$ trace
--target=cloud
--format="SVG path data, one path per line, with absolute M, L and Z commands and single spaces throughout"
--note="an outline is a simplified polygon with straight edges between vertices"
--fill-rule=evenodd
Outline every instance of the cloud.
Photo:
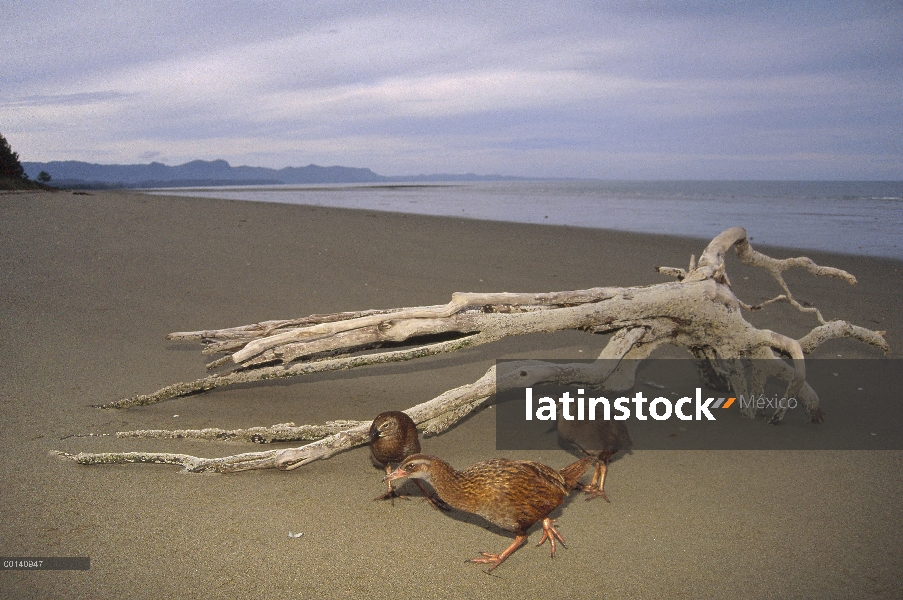
M 82 106 L 90 104 L 123 98 L 127 98 L 130 94 L 111 90 L 106 91 L 86 92 L 62 94 L 51 94 L 26 96 L 16 99 L 0 100 L 3 105 L 11 107 L 27 107 L 50 106 L 58 107 L 65 106 Z
M 103 2 L 77 12 L 72 3 L 14 3 L 11 25 L 0 32 L 0 43 L 17 50 L 1 65 L 0 122 L 21 155 L 40 159 L 81 158 L 88 154 L 132 163 L 153 147 L 165 161 L 224 158 L 236 163 L 278 167 L 312 162 L 368 166 L 379 172 L 466 171 L 558 176 L 593 175 L 603 162 L 610 176 L 640 172 L 673 176 L 679 164 L 690 177 L 711 172 L 773 176 L 788 171 L 772 157 L 791 156 L 801 177 L 837 174 L 836 165 L 843 164 L 849 178 L 875 172 L 841 156 L 867 156 L 871 147 L 884 172 L 903 179 L 903 161 L 891 141 L 903 135 L 903 117 L 897 107 L 903 91 L 903 9 L 892 3 L 775 3 L 760 5 L 645 3 L 483 3 L 475 7 L 449 3 L 223 3 L 216 13 L 191 3 L 155 2 L 134 6 Z M 648 163 L 641 169 L 631 166 L 638 157 Z M 24 26 L 41 17 L 42 28 Z

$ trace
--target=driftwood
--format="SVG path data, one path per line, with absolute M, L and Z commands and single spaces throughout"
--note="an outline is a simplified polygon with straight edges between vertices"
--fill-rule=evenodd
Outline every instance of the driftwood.
M 835 277 L 855 286 L 856 278 L 841 269 L 819 266 L 807 258 L 774 259 L 753 250 L 742 227 L 728 229 L 712 240 L 697 262 L 692 256 L 688 269 L 661 267 L 657 270 L 677 281 L 638 287 L 605 287 L 550 293 L 455 293 L 447 305 L 316 315 L 294 320 L 271 321 L 227 329 L 169 334 L 171 340 L 201 340 L 206 354 L 227 354 L 209 364 L 208 369 L 232 369 L 194 381 L 172 385 L 155 392 L 98 406 L 107 409 L 149 404 L 230 384 L 353 368 L 365 365 L 402 361 L 489 343 L 507 336 L 572 329 L 612 335 L 599 358 L 616 360 L 556 365 L 532 360 L 504 364 L 502 374 L 493 366 L 476 382 L 451 390 L 406 411 L 426 435 L 441 433 L 502 389 L 548 383 L 575 384 L 622 389 L 632 383 L 635 364 L 661 345 L 671 344 L 689 349 L 710 384 L 732 389 L 738 396 L 758 393 L 769 375 L 789 382 L 785 396 L 799 398 L 812 424 L 824 420 L 816 392 L 806 383 L 804 356 L 826 340 L 847 337 L 890 351 L 882 333 L 840 321 L 826 321 L 817 308 L 804 306 L 796 301 L 781 275 L 785 269 L 802 268 L 814 275 Z M 292 423 L 230 431 L 216 429 L 198 430 L 121 432 L 118 436 L 247 440 L 257 442 L 318 439 L 302 447 L 207 459 L 179 454 L 143 453 L 60 454 L 83 464 L 135 462 L 178 464 L 191 471 L 233 471 L 261 468 L 291 469 L 365 443 L 370 422 L 339 421 L 320 426 L 297 426 Z M 742 263 L 767 270 L 784 293 L 757 306 L 747 305 L 734 295 L 725 268 L 725 254 L 733 247 Z M 798 340 L 772 331 L 755 328 L 742 317 L 742 310 L 754 310 L 780 300 L 816 317 L 820 324 Z M 741 358 L 760 359 L 766 367 L 749 381 L 729 365 Z M 381 352 L 368 352 L 385 344 L 412 346 Z M 779 409 L 769 421 L 779 423 L 787 409 Z

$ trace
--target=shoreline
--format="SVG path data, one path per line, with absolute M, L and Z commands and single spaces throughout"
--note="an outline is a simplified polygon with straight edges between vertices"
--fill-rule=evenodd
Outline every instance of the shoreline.
M 177 192 L 197 197 L 296 204 L 300 200 L 313 205 L 374 210 L 524 224 L 557 225 L 655 235 L 673 235 L 706 241 L 742 220 L 747 223 L 752 243 L 778 248 L 790 240 L 797 252 L 829 252 L 903 260 L 903 248 L 898 241 L 898 229 L 903 226 L 897 201 L 877 196 L 848 195 L 841 187 L 856 182 L 632 182 L 541 181 L 535 182 L 465 182 L 438 194 L 403 186 L 386 190 L 354 186 L 313 189 L 283 188 L 239 188 L 208 191 L 198 188 Z M 783 201 L 776 201 L 782 193 L 790 194 Z
M 588 225 L 513 221 L 472 216 L 462 216 L 386 210 L 364 207 L 342 207 L 316 204 L 216 197 L 202 194 L 206 188 L 186 188 L 184 194 L 169 194 L 167 188 L 134 189 L 130 188 L 114 189 L 54 189 L 52 193 L 58 192 L 71 195 L 90 196 L 96 194 L 123 194 L 170 198 L 183 198 L 208 201 L 233 202 L 250 202 L 258 204 L 281 205 L 327 209 L 331 210 L 372 212 L 400 217 L 405 216 L 444 219 L 456 221 L 474 221 L 504 225 L 516 225 L 577 229 L 656 238 L 660 237 L 680 242 L 700 243 L 700 253 L 712 237 L 618 229 Z M 838 250 L 788 246 L 770 243 L 759 244 L 752 236 L 749 240 L 756 250 L 760 247 L 792 257 L 814 255 L 884 261 L 903 265 L 903 259 L 888 255 L 851 253 Z M 456 186 L 463 182 L 452 182 L 387 184 L 318 184 L 325 187 L 305 187 L 277 188 L 254 188 L 254 191 L 337 191 L 347 187 L 404 188 L 424 188 Z M 46 190 L 0 190 L 0 195 L 42 193 Z M 196 192 L 200 195 L 191 195 L 186 192 Z M 779 180 L 765 183 L 783 183 Z M 735 225 L 725 225 L 724 230 Z M 858 183 L 856 180 L 842 183 Z M 486 183 L 477 181 L 464 183 Z M 556 180 L 536 180 L 541 181 L 560 181 Z M 232 191 L 226 187 L 224 191 Z
M 903 451 L 634 451 L 613 461 L 606 487 L 611 504 L 573 497 L 554 513 L 568 545 L 551 560 L 534 527 L 528 543 L 488 577 L 478 565 L 463 564 L 482 550 L 500 551 L 512 538 L 473 516 L 457 512 L 444 516 L 416 497 L 390 505 L 371 500 L 384 489 L 364 447 L 289 472 L 255 471 L 228 475 L 183 473 L 178 467 L 159 465 L 82 466 L 48 457 L 48 451 L 166 451 L 213 457 L 269 449 L 255 444 L 71 436 L 136 429 L 230 428 L 371 418 L 384 410 L 401 410 L 482 376 L 491 360 L 543 351 L 550 358 L 576 358 L 597 348 L 588 334 L 572 332 L 507 339 L 491 345 L 407 363 L 237 386 L 123 411 L 92 409 L 93 405 L 205 375 L 198 344 L 165 341 L 165 334 L 331 312 L 446 303 L 453 292 L 548 291 L 667 282 L 654 266 L 684 266 L 706 246 L 697 239 L 550 225 L 529 225 L 349 209 L 106 191 L 0 195 L 0 338 L 3 502 L 7 508 L 0 544 L 3 556 L 91 556 L 90 571 L 2 572 L 2 587 L 18 597 L 200 597 L 260 594 L 331 598 L 361 593 L 380 598 L 411 594 L 437 598 L 553 595 L 641 597 L 895 597 L 903 587 Z M 903 261 L 807 251 L 818 264 L 846 269 L 858 277 L 858 286 L 793 271 L 786 279 L 795 295 L 832 317 L 886 332 L 895 358 L 903 348 Z M 440 436 L 422 439 L 423 448 L 460 468 L 501 453 L 494 448 L 495 410 L 490 406 Z M 814 326 L 814 319 L 784 305 L 772 305 L 747 317 L 756 325 L 797 337 Z M 776 295 L 776 285 L 731 257 L 728 268 L 737 296 L 752 304 Z M 824 353 L 880 359 L 881 352 L 848 339 L 825 344 Z M 565 450 L 516 453 L 558 468 L 573 459 Z

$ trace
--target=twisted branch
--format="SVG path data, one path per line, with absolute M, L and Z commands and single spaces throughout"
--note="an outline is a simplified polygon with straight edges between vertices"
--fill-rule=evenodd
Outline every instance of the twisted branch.
M 492 342 L 507 336 L 572 329 L 613 335 L 598 358 L 640 360 L 665 343 L 689 348 L 701 366 L 748 357 L 768 359 L 767 373 L 788 381 L 787 396 L 800 397 L 813 424 L 824 420 L 815 391 L 806 383 L 804 355 L 827 340 L 846 336 L 889 351 L 883 332 L 873 331 L 839 320 L 827 322 L 818 309 L 797 303 L 781 275 L 788 268 L 802 268 L 814 275 L 836 277 L 855 285 L 857 279 L 841 269 L 820 266 L 807 258 L 774 259 L 751 249 L 744 228 L 734 227 L 714 237 L 697 261 L 692 256 L 688 269 L 658 267 L 659 272 L 677 278 L 676 282 L 629 288 L 607 287 L 548 293 L 455 293 L 447 305 L 350 312 L 265 322 L 226 329 L 172 333 L 168 340 L 202 340 L 205 353 L 230 353 L 210 365 L 214 368 L 233 364 L 233 371 L 166 387 L 154 393 L 104 404 L 100 408 L 122 408 L 150 403 L 226 385 L 407 360 Z M 57 454 L 84 464 L 120 462 L 150 462 L 181 465 L 190 471 L 233 471 L 261 468 L 293 469 L 367 442 L 368 421 L 332 421 L 323 426 L 297 426 L 292 423 L 238 430 L 222 429 L 121 432 L 120 437 L 157 437 L 268 442 L 320 438 L 302 447 L 207 459 L 178 454 L 145 453 Z M 441 433 L 503 389 L 547 383 L 591 385 L 622 389 L 632 385 L 636 361 L 558 364 L 529 361 L 505 364 L 506 371 L 497 375 L 494 365 L 476 382 L 451 390 L 406 411 L 427 436 Z M 784 293 L 753 308 L 735 297 L 726 272 L 725 255 L 733 247 L 742 263 L 768 270 Z M 820 324 L 799 340 L 754 327 L 742 318 L 741 309 L 751 310 L 782 300 L 817 318 Z M 745 392 L 748 384 L 735 373 L 719 374 L 708 366 L 708 373 Z M 411 348 L 360 354 L 386 344 L 414 344 Z M 751 386 L 763 385 L 765 374 L 758 374 Z M 439 335 L 452 339 L 416 344 Z M 785 414 L 778 410 L 769 422 L 778 423 Z M 779 356 L 792 358 L 792 367 Z

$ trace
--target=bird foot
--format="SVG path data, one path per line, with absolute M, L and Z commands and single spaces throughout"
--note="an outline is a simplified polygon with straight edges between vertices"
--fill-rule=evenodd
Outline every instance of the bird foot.
M 574 487 L 587 495 L 586 501 L 594 500 L 600 497 L 605 498 L 605 501 L 611 504 L 611 500 L 609 500 L 604 487 L 591 484 L 587 485 L 584 483 L 579 483 Z
M 499 564 L 500 564 L 503 559 L 499 559 L 501 555 L 493 553 L 485 552 L 481 552 L 481 557 L 472 558 L 465 562 L 473 563 L 486 564 L 493 564 L 493 567 L 490 567 L 490 570 Z
M 399 494 L 393 489 L 380 496 L 375 497 L 373 501 L 386 500 L 390 500 L 392 506 L 394 506 L 394 499 L 397 498 L 407 500 L 411 500 L 406 496 Z
M 542 521 L 543 534 L 537 546 L 541 546 L 547 538 L 550 542 L 551 548 L 551 557 L 554 557 L 556 549 L 556 539 L 561 542 L 562 546 L 567 547 L 563 538 L 554 526 L 555 520 L 547 518 Z
M 586 493 L 588 497 L 584 499 L 588 501 L 592 500 L 598 497 L 601 497 L 610 503 L 610 500 L 605 492 L 602 488 L 595 487 L 591 485 L 579 484 L 577 488 Z
M 512 543 L 501 554 L 497 554 L 485 552 L 481 552 L 481 557 L 470 559 L 465 562 L 485 564 L 492 564 L 487 571 L 490 572 L 497 567 L 503 562 L 515 551 L 527 541 L 527 535 L 518 535 Z

